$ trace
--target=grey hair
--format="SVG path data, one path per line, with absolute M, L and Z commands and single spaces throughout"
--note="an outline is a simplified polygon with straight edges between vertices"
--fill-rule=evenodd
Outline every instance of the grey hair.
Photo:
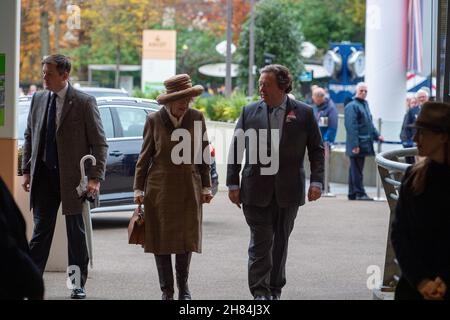
M 364 82 L 359 82 L 356 86 L 356 91 L 358 91 L 360 87 L 364 86 L 367 87 L 368 87 L 366 83 Z
M 289 71 L 289 69 L 282 65 L 276 64 L 271 64 L 273 65 L 268 65 L 264 67 L 260 70 L 260 74 L 267 73 L 272 73 L 275 75 L 277 82 L 279 88 L 285 91 L 285 93 L 288 93 L 292 91 L 292 88 L 293 78 Z
M 416 92 L 415 97 L 415 98 L 419 98 L 418 97 L 420 93 L 425 93 L 428 98 L 429 96 L 429 94 L 427 90 L 424 89 L 420 89 Z
M 325 97 L 326 95 L 326 93 L 324 89 L 320 87 L 318 87 L 314 89 L 312 93 L 314 95 L 312 96 L 321 97 Z

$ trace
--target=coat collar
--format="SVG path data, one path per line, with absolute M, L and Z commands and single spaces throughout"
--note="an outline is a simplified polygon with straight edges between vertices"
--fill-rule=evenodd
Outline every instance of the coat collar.
M 175 128 L 169 116 L 168 112 L 165 107 L 164 107 L 160 109 L 160 112 L 161 118 L 170 135 L 171 135 Z M 189 125 L 191 121 L 191 109 L 189 108 L 183 118 L 180 128 L 184 129 L 189 130 Z

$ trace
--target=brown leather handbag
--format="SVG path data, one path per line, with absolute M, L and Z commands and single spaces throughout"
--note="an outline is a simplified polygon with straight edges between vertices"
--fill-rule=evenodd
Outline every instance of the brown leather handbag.
M 128 227 L 128 243 L 131 244 L 142 245 L 140 246 L 144 247 L 145 240 L 145 229 L 144 212 L 141 204 L 135 210 L 130 220 Z

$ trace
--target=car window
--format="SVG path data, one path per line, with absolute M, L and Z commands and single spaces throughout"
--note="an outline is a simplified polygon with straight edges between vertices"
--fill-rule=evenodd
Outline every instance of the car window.
M 116 107 L 117 113 L 122 129 L 123 133 L 122 137 L 142 137 L 145 123 L 147 114 L 144 109 L 131 108 L 121 107 Z
M 123 92 L 115 92 L 95 91 L 86 91 L 88 94 L 98 98 L 99 97 L 128 97 L 129 95 Z
M 20 102 L 18 105 L 18 110 L 17 108 L 18 114 L 18 124 L 17 129 L 18 139 L 24 140 L 24 133 L 27 125 L 28 113 L 29 115 L 30 102 Z
M 105 133 L 107 139 L 108 138 L 113 138 L 114 136 L 114 130 L 112 118 L 110 110 L 110 108 L 106 107 L 102 108 L 100 108 L 100 115 Z

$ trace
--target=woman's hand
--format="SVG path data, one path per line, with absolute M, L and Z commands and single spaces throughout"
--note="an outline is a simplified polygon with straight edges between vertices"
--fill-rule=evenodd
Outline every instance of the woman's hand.
M 425 279 L 420 282 L 417 288 L 418 290 L 426 300 L 442 300 L 446 292 L 447 288 L 445 282 L 439 277 L 438 276 L 435 280 Z
M 210 203 L 211 199 L 212 201 L 213 195 L 211 193 L 209 194 L 203 194 L 202 197 L 202 203 Z
M 142 205 L 144 202 L 144 196 L 140 195 L 139 196 L 135 196 L 134 199 L 134 203 L 139 204 L 137 205 Z

